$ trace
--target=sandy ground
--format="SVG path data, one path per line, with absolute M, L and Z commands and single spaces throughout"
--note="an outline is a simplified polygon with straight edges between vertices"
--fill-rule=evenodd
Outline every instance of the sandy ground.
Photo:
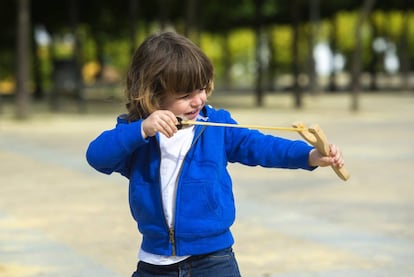
M 235 250 L 243 276 L 253 277 L 296 276 L 414 276 L 414 242 L 414 98 L 412 94 L 395 94 L 368 94 L 361 96 L 361 111 L 357 113 L 349 112 L 350 100 L 348 95 L 332 95 L 306 96 L 304 110 L 293 110 L 290 95 L 269 95 L 264 108 L 253 108 L 253 97 L 233 94 L 213 96 L 211 102 L 214 106 L 227 108 L 240 123 L 279 126 L 288 126 L 299 119 L 307 124 L 319 123 L 331 142 L 338 144 L 343 150 L 351 180 L 342 182 L 329 167 L 309 172 L 228 165 L 233 177 L 238 219 L 233 229 L 236 240 Z M 87 114 L 78 114 L 71 111 L 50 113 L 41 108 L 35 108 L 29 121 L 14 121 L 12 107 L 5 104 L 0 119 L 0 276 L 130 276 L 135 267 L 140 238 L 129 212 L 126 179 L 115 175 L 107 176 L 97 173 L 87 165 L 84 155 L 88 143 L 103 130 L 114 127 L 116 115 L 124 110 L 119 102 L 99 106 L 89 105 Z M 300 138 L 296 133 L 266 132 L 294 139 Z

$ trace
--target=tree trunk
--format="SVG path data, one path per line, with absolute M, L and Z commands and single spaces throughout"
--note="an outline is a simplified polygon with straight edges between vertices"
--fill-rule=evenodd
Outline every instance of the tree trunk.
M 403 12 L 403 23 L 402 30 L 400 38 L 399 49 L 398 54 L 399 52 L 399 58 L 401 67 L 400 68 L 401 77 L 402 79 L 401 90 L 406 91 L 410 90 L 409 89 L 409 71 L 410 67 L 409 60 L 408 46 L 409 28 L 409 17 L 408 0 L 404 0 L 404 8 L 405 8 Z
M 311 29 L 309 33 L 309 74 L 308 72 L 309 78 L 309 90 L 311 93 L 315 93 L 317 89 L 317 78 L 315 66 L 316 65 L 314 57 L 313 52 L 316 42 L 316 37 L 318 33 L 319 25 L 319 18 L 320 0 L 313 0 L 309 2 L 310 8 L 310 13 Z
M 374 4 L 376 0 L 365 0 L 361 9 L 357 22 L 355 32 L 355 40 L 356 40 L 352 63 L 352 79 L 351 77 L 352 83 L 352 102 L 351 111 L 359 111 L 359 102 L 360 82 L 360 78 L 362 63 L 361 64 L 362 42 L 362 26 L 371 11 Z
M 78 108 L 80 112 L 86 112 L 86 101 L 84 95 L 83 83 L 82 68 L 82 46 L 79 37 L 78 27 L 79 23 L 79 0 L 71 0 L 69 3 L 69 19 L 71 31 L 74 37 L 74 48 L 73 59 L 75 62 L 75 73 L 77 77 L 76 92 L 76 96 L 78 104 Z
M 99 83 L 103 81 L 103 76 L 105 64 L 104 44 L 105 40 L 103 31 L 98 31 L 95 36 L 94 38 L 96 46 L 96 60 L 99 66 L 99 69 L 94 76 L 95 81 Z
M 168 26 L 169 14 L 168 16 L 169 6 L 169 0 L 158 0 L 159 6 L 159 16 L 160 26 L 161 30 L 166 30 Z
M 337 51 L 337 25 L 337 20 L 335 16 L 334 16 L 332 20 L 330 36 L 330 42 L 329 42 L 332 53 L 335 54 Z M 337 91 L 336 76 L 337 75 L 335 69 L 330 72 L 329 78 L 328 91 L 333 92 Z M 331 67 L 333 68 L 333 63 L 332 61 Z
M 187 3 L 186 12 L 186 20 L 184 28 L 184 35 L 192 40 L 195 44 L 199 45 L 200 43 L 198 20 L 197 21 L 198 15 L 197 17 L 198 13 L 197 13 L 199 5 L 199 1 L 197 0 L 187 0 L 186 3 Z
M 223 60 L 222 59 L 223 67 L 223 89 L 226 90 L 230 90 L 232 87 L 231 69 L 232 63 L 232 57 L 230 49 L 230 43 L 228 33 L 229 32 L 225 31 L 222 38 L 222 42 L 223 56 L 222 54 Z
M 272 31 L 273 29 L 271 27 L 267 29 L 268 34 L 267 35 L 268 39 L 269 57 L 269 62 L 267 72 L 268 79 L 267 90 L 272 92 L 276 90 L 275 81 L 276 79 L 277 81 L 277 72 L 276 53 L 277 51 L 276 46 L 274 40 L 272 36 Z
M 137 23 L 139 4 L 139 0 L 129 0 L 129 10 L 130 30 L 130 52 L 131 56 L 134 53 L 137 46 L 136 44 L 137 28 Z
M 373 91 L 377 91 L 378 89 L 377 79 L 378 75 L 377 73 L 378 69 L 378 61 L 379 61 L 378 57 L 378 53 L 374 50 L 373 52 L 372 50 L 372 55 L 371 60 L 369 65 L 370 77 L 370 90 Z M 371 45 L 372 45 L 376 37 L 378 37 L 378 28 L 375 23 L 372 16 L 370 18 L 370 22 L 372 29 L 372 36 Z
M 30 34 L 30 0 L 19 0 L 17 10 L 17 72 L 16 95 L 16 114 L 17 118 L 22 119 L 28 118 L 29 114 L 30 103 L 29 86 L 29 72 Z
M 31 44 L 31 48 L 33 60 L 32 68 L 33 74 L 33 79 L 34 87 L 33 96 L 35 100 L 40 100 L 44 98 L 44 92 L 42 79 L 41 68 L 41 62 L 38 54 L 39 50 L 39 46 L 32 35 Z
M 300 22 L 299 13 L 300 7 L 298 7 L 300 3 L 298 0 L 291 0 L 291 12 L 293 32 L 292 49 L 292 64 L 293 84 L 292 91 L 293 89 L 294 103 L 294 108 L 302 108 L 302 91 L 299 82 L 299 20 Z
M 262 28 L 262 10 L 263 0 L 255 0 L 255 29 L 256 47 L 255 49 L 256 53 L 255 57 L 256 61 L 256 76 L 255 85 L 256 105 L 260 107 L 263 106 L 263 62 L 261 50 L 262 48 L 262 39 L 263 35 Z
M 69 9 L 68 13 L 71 31 L 74 37 L 74 51 L 73 55 L 75 60 L 80 63 L 82 54 L 81 51 L 81 47 L 79 38 L 78 34 L 79 16 L 79 8 L 78 1 L 80 0 L 70 0 L 69 5 Z

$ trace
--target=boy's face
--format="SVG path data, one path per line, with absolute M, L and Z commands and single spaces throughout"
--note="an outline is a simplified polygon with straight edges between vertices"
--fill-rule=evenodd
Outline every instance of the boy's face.
M 201 88 L 203 89 L 198 89 L 191 92 L 186 93 L 182 93 L 174 95 L 169 95 L 166 97 L 161 105 L 161 108 L 173 112 L 177 116 L 182 118 L 185 120 L 195 120 L 199 113 L 206 103 L 207 97 L 205 88 Z

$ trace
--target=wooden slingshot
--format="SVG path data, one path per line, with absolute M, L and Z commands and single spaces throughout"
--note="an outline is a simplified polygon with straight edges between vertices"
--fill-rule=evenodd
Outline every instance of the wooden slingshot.
M 322 155 L 327 156 L 329 155 L 329 144 L 327 139 L 324 133 L 320 127 L 316 124 L 309 128 L 305 128 L 305 125 L 301 122 L 295 122 L 292 126 L 299 129 L 298 132 L 301 136 L 318 150 Z M 344 166 L 340 168 L 332 165 L 331 167 L 337 175 L 339 177 L 344 181 L 348 180 L 350 176 L 348 172 Z
M 181 118 L 177 117 L 178 122 L 177 128 L 180 129 L 186 125 L 200 125 L 205 126 L 224 127 L 239 128 L 260 129 L 264 130 L 285 131 L 298 132 L 305 140 L 316 148 L 322 155 L 327 156 L 329 155 L 329 144 L 327 139 L 324 133 L 317 123 L 308 129 L 302 122 L 296 122 L 290 127 L 276 127 L 257 125 L 230 124 L 226 123 L 205 122 L 201 121 L 184 120 Z M 350 176 L 344 166 L 342 167 L 331 166 L 335 173 L 344 181 L 348 180 Z

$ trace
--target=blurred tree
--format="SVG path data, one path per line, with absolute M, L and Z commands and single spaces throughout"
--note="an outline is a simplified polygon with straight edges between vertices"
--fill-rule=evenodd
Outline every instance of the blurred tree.
M 320 8 L 320 17 L 330 20 L 330 29 L 328 41 L 332 54 L 336 54 L 340 52 L 342 44 L 345 42 L 349 43 L 351 41 L 347 38 L 342 38 L 341 35 L 342 35 L 341 30 L 345 29 L 349 31 L 351 30 L 350 24 L 345 25 L 341 24 L 338 14 L 342 13 L 346 11 L 353 11 L 360 6 L 360 0 L 337 0 L 335 1 L 322 1 Z M 328 91 L 334 92 L 338 90 L 337 81 L 337 70 L 331 70 L 329 76 Z M 352 37 L 354 35 L 352 32 Z
M 375 3 L 375 0 L 364 0 L 363 5 L 361 8 L 357 23 L 355 30 L 356 43 L 353 55 L 351 76 L 352 84 L 352 101 L 351 110 L 355 111 L 359 110 L 359 103 L 360 81 L 361 66 L 362 38 L 362 28 L 363 24 L 367 18 L 373 7 Z
M 158 0 L 159 15 L 159 19 L 160 25 L 161 30 L 166 30 L 169 24 L 170 24 L 169 20 L 170 2 L 172 1 L 168 0 Z
M 0 80 L 12 77 L 15 73 L 15 53 L 17 22 L 16 16 L 17 12 L 17 0 L 4 0 L 0 2 L 0 34 L 1 32 L 0 41 Z
M 35 39 L 35 35 L 31 35 L 31 43 L 32 63 L 33 79 L 34 87 L 33 96 L 35 100 L 39 100 L 43 99 L 44 95 L 44 88 L 42 80 L 42 76 L 40 68 L 41 68 L 41 63 L 40 58 L 38 53 L 40 52 L 39 45 L 36 41 Z
M 199 8 L 200 12 L 199 16 L 200 28 L 204 31 L 219 34 L 221 38 L 222 58 L 222 85 L 224 89 L 230 89 L 233 87 L 231 70 L 234 62 L 233 57 L 236 56 L 232 53 L 230 44 L 231 40 L 230 34 L 232 30 L 248 25 L 253 27 L 252 20 L 254 17 L 254 6 L 252 0 L 229 0 L 225 1 L 217 0 L 212 0 L 208 1 L 202 1 Z
M 129 23 L 130 35 L 129 39 L 131 44 L 130 50 L 131 56 L 135 50 L 137 46 L 136 37 L 137 39 L 137 28 L 138 20 L 139 0 L 129 0 Z
M 310 23 L 309 42 L 309 53 L 308 57 L 309 63 L 309 89 L 311 93 L 315 93 L 317 89 L 316 74 L 316 63 L 314 58 L 313 51 L 315 46 L 318 33 L 319 26 L 320 10 L 320 0 L 309 0 L 309 19 Z
M 383 24 L 383 37 L 394 43 L 397 47 L 398 59 L 399 57 L 400 72 L 402 79 L 401 89 L 406 91 L 409 90 L 409 76 L 411 65 L 414 61 L 414 48 L 413 29 L 409 27 L 413 26 L 413 7 L 414 9 L 413 1 L 407 0 L 395 0 L 391 1 L 378 1 L 377 8 L 385 17 L 387 15 L 386 24 Z
M 9 14 L 16 14 L 17 7 L 16 6 L 17 1 L 13 0 L 5 0 L 0 2 L 0 34 L 1 32 L 0 41 L 0 81 L 8 79 L 12 79 L 14 77 L 13 70 L 15 67 L 14 60 L 14 52 L 16 25 L 16 19 L 10 18 Z M 3 100 L 2 96 L 2 92 L 0 89 L 0 114 L 2 111 L 2 104 Z
M 18 119 L 26 119 L 29 115 L 30 98 L 29 91 L 29 67 L 30 39 L 31 22 L 30 17 L 30 0 L 19 0 L 17 4 L 18 4 L 17 8 L 17 64 L 16 97 L 16 114 Z
M 197 44 L 201 43 L 200 42 L 200 34 L 198 18 L 199 12 L 199 0 L 187 0 L 186 3 L 186 10 L 185 19 L 184 34 L 187 38 L 188 37 Z
M 293 85 L 292 90 L 294 98 L 294 108 L 302 108 L 302 89 L 299 83 L 300 66 L 299 55 L 299 33 L 300 17 L 299 10 L 301 10 L 300 6 L 301 2 L 300 0 L 291 0 L 290 2 L 291 14 L 291 18 L 292 22 L 291 23 L 293 30 L 293 34 L 292 57 L 292 63 Z
M 215 59 L 226 86 L 231 89 L 231 75 L 235 76 L 236 70 L 242 68 L 250 83 L 255 78 L 256 103 L 261 106 L 263 94 L 263 77 L 267 74 L 271 88 L 277 67 L 279 72 L 293 73 L 294 78 L 293 87 L 295 106 L 300 107 L 304 83 L 299 82 L 299 76 L 307 72 L 312 87 L 313 72 L 312 51 L 316 39 L 315 35 L 319 35 L 307 22 L 311 19 L 320 18 L 323 25 L 329 20 L 332 27 L 331 44 L 333 52 L 341 51 L 348 60 L 358 54 L 354 50 L 361 46 L 360 59 L 360 72 L 367 69 L 371 71 L 373 76 L 380 67 L 375 65 L 377 56 L 369 52 L 373 40 L 378 35 L 383 34 L 398 47 L 401 74 L 407 80 L 411 61 L 414 59 L 414 47 L 413 30 L 408 27 L 414 20 L 413 15 L 409 12 L 413 5 L 409 0 L 379 1 L 375 10 L 382 10 L 389 24 L 379 25 L 373 21 L 368 29 L 366 24 L 364 30 L 373 33 L 363 33 L 363 41 L 358 42 L 352 32 L 356 8 L 361 6 L 360 1 L 352 0 L 323 1 L 317 0 L 293 0 L 288 3 L 281 0 L 213 0 L 209 1 L 187 0 L 184 7 L 180 0 L 141 1 L 137 0 L 65 0 L 61 1 L 47 0 L 38 0 L 31 5 L 33 26 L 44 26 L 53 38 L 70 33 L 79 37 L 78 43 L 87 43 L 87 50 L 80 44 L 71 53 L 82 62 L 98 60 L 102 69 L 108 61 L 124 67 L 129 58 L 128 53 L 135 49 L 138 38 L 162 27 L 172 26 L 179 32 L 184 33 L 198 44 L 205 33 L 216 43 L 222 44 Z M 13 68 L 14 64 L 16 32 L 9 30 L 16 30 L 16 14 L 10 11 L 10 7 L 16 8 L 18 0 L 2 0 L 0 4 L 0 29 L 2 33 L 0 40 L 0 79 L 10 76 L 15 76 Z M 42 49 L 36 49 L 37 44 L 33 44 L 32 50 L 33 60 L 33 80 L 35 84 L 35 96 L 41 95 L 42 90 L 38 54 Z M 243 37 L 246 41 L 234 43 L 235 30 L 245 30 Z M 242 46 L 247 46 L 242 54 L 234 52 Z M 251 44 L 254 31 L 256 29 L 256 45 Z M 331 88 L 336 89 L 334 74 L 331 83 Z M 346 63 L 346 70 L 352 69 L 351 63 Z M 256 71 L 251 70 L 256 63 Z M 98 72 L 97 77 L 102 76 L 102 72 Z
M 379 61 L 378 57 L 378 53 L 373 49 L 370 61 L 368 67 L 371 77 L 369 88 L 372 92 L 378 90 L 378 65 Z M 372 47 L 375 43 L 375 39 L 379 36 L 379 32 L 377 24 L 376 25 L 374 14 L 372 14 L 369 17 L 370 24 L 372 31 L 371 42 Z
M 264 0 L 255 0 L 255 32 L 256 46 L 255 53 L 256 51 L 255 57 L 256 69 L 255 76 L 256 74 L 255 89 L 256 101 L 256 105 L 260 107 L 263 106 L 263 78 L 264 64 L 263 49 L 264 45 L 263 38 L 263 25 L 262 21 L 263 15 L 262 9 Z
M 329 39 L 329 45 L 333 54 L 338 52 L 338 24 L 337 18 L 338 17 L 334 16 L 331 20 L 331 27 Z M 332 69 L 329 75 L 329 81 L 328 90 L 332 92 L 337 91 L 336 77 L 337 71 Z
M 400 71 L 402 76 L 402 80 L 401 89 L 405 91 L 409 91 L 409 73 L 410 69 L 409 46 L 409 42 L 408 40 L 410 31 L 409 16 L 409 0 L 403 0 L 401 5 L 403 15 L 401 33 L 400 37 L 398 41 L 398 46 L 400 51 L 398 52 L 399 56 L 400 64 Z

